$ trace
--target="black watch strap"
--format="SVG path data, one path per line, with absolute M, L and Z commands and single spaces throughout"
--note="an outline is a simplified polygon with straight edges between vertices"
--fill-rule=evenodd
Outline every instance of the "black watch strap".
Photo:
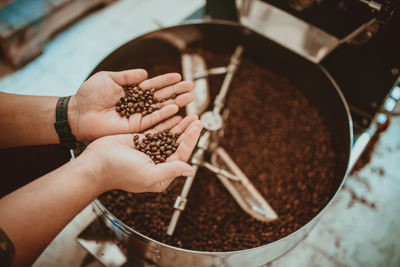
M 60 143 L 64 145 L 69 149 L 74 149 L 76 146 L 76 140 L 72 133 L 68 123 L 68 103 L 71 96 L 67 96 L 69 97 L 60 97 L 57 102 L 56 109 L 56 120 L 54 124 L 55 128 L 60 140 Z

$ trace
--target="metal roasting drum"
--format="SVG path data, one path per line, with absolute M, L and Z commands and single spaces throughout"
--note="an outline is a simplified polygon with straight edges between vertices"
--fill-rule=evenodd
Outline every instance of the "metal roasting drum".
M 117 218 L 106 209 L 99 200 L 94 201 L 94 209 L 100 214 L 100 218 L 118 239 L 128 243 L 128 249 L 129 261 L 141 266 L 259 266 L 275 259 L 283 254 L 299 243 L 318 221 L 322 213 L 335 197 L 343 183 L 349 169 L 350 150 L 352 143 L 352 135 L 351 118 L 347 104 L 339 88 L 328 72 L 319 64 L 311 61 L 306 57 L 301 56 L 236 23 L 220 22 L 200 22 L 171 27 L 159 30 L 146 34 L 127 43 L 116 50 L 108 56 L 94 69 L 93 73 L 103 70 L 120 70 L 146 66 L 173 57 L 181 57 L 187 47 L 195 43 L 218 49 L 223 49 L 232 53 L 238 45 L 243 46 L 246 56 L 254 57 L 271 62 L 277 62 L 278 71 L 287 73 L 292 82 L 299 83 L 299 88 L 310 88 L 305 93 L 313 104 L 318 105 L 325 120 L 332 122 L 327 127 L 331 129 L 342 129 L 339 133 L 332 137 L 333 146 L 346 159 L 337 163 L 336 175 L 341 182 L 331 200 L 320 213 L 299 229 L 287 236 L 274 242 L 250 249 L 221 252 L 212 252 L 184 249 L 165 244 L 150 238 L 136 231 Z M 229 179 L 229 175 L 240 177 L 240 168 L 234 164 L 227 164 L 229 156 L 222 148 L 216 148 L 211 158 L 210 164 L 214 167 L 218 177 L 240 205 L 240 186 L 235 185 L 234 179 Z M 221 74 L 227 71 L 223 66 L 217 69 L 208 70 L 203 63 L 203 73 L 196 74 L 194 80 L 203 79 L 213 72 Z M 313 81 L 301 78 L 306 75 L 311 76 Z M 203 90 L 208 85 L 204 79 L 202 82 Z M 207 135 L 211 135 L 213 131 L 206 131 L 202 138 Z M 242 205 L 249 203 L 248 199 L 242 199 Z M 251 185 L 247 185 L 246 190 L 251 190 Z M 287 72 L 291 69 L 296 69 L 296 72 Z M 205 112 L 205 107 L 198 107 Z M 220 173 L 221 168 L 227 173 Z M 89 244 L 85 240 L 79 242 Z M 255 193 L 256 199 L 260 200 Z

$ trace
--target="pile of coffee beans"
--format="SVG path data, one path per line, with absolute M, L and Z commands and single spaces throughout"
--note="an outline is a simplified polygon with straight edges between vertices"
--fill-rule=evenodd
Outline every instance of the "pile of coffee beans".
M 156 164 L 165 162 L 167 158 L 173 154 L 176 150 L 178 146 L 177 139 L 179 138 L 179 134 L 175 133 L 175 134 L 171 133 L 168 128 L 162 132 L 151 134 L 146 134 L 140 143 L 139 139 L 139 135 L 134 135 L 133 140 L 136 148 L 140 151 L 148 155 Z
M 154 96 L 155 88 L 149 89 L 142 89 L 137 86 L 124 86 L 125 96 L 120 98 L 120 99 L 116 104 L 116 111 L 123 117 L 129 118 L 129 116 L 135 113 L 140 113 L 144 116 L 153 112 L 158 109 L 154 106 L 157 102 Z
M 257 62 L 244 56 L 240 66 L 232 82 L 226 104 L 230 112 L 225 125 L 225 132 L 220 144 L 228 153 L 279 215 L 277 220 L 267 223 L 256 220 L 243 211 L 213 173 L 204 168 L 199 168 L 190 191 L 186 208 L 180 218 L 173 236 L 166 235 L 176 198 L 181 192 L 185 179 L 175 179 L 164 193 L 148 193 L 134 194 L 118 190 L 105 193 L 99 197 L 104 206 L 123 222 L 142 234 L 161 242 L 178 247 L 202 251 L 228 251 L 258 247 L 282 238 L 292 233 L 307 223 L 321 211 L 333 196 L 342 180 L 337 170 L 342 168 L 339 164 L 346 156 L 331 140 L 343 131 L 339 128 L 331 133 L 328 126 L 331 122 L 323 117 L 304 93 L 304 89 L 270 67 L 268 61 Z M 180 71 L 180 55 L 145 67 L 151 76 Z M 231 52 L 225 54 L 198 47 L 188 51 L 202 55 L 210 68 L 228 64 Z M 223 75 L 209 76 L 211 99 L 215 97 L 223 81 Z

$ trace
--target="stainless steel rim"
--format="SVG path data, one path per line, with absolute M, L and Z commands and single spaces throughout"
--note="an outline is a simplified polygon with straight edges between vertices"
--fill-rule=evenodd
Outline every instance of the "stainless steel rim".
M 352 120 L 349 107 L 339 86 L 327 70 L 319 64 L 316 63 L 331 82 L 335 88 L 344 106 L 347 117 L 349 129 L 349 139 L 348 148 L 349 154 L 347 162 L 346 170 L 341 183 L 335 193 L 330 200 L 315 217 L 298 229 L 290 234 L 280 239 L 264 245 L 252 248 L 240 250 L 219 252 L 201 251 L 187 249 L 175 247 L 161 242 L 146 236 L 135 230 L 120 220 L 104 207 L 101 202 L 97 199 L 92 203 L 101 210 L 104 216 L 123 232 L 129 235 L 137 235 L 146 240 L 177 251 L 202 255 L 219 256 L 226 256 L 237 253 L 242 253 L 262 248 L 272 247 L 291 238 L 296 235 L 304 228 L 312 224 L 314 224 L 310 229 L 310 231 L 315 224 L 316 220 L 318 220 L 331 204 L 337 196 L 343 185 L 350 170 L 349 166 L 349 162 L 353 140 L 353 133 Z M 246 29 L 252 32 L 251 30 L 235 22 L 223 21 L 214 21 L 210 22 L 205 20 L 201 20 L 197 21 L 194 21 L 160 29 L 154 31 L 140 36 L 134 39 L 142 38 L 148 35 L 150 35 L 160 30 L 166 30 L 182 26 L 183 25 L 195 25 L 207 23 L 210 24 L 225 25 L 238 27 Z M 297 242 L 292 248 L 298 243 Z

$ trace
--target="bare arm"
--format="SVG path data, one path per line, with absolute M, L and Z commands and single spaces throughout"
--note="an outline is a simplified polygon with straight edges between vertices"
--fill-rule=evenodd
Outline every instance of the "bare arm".
M 132 141 L 132 134 L 115 135 L 101 138 L 90 144 L 83 154 L 56 170 L 11 193 L 0 200 L 0 226 L 9 237 L 15 246 L 14 266 L 26 266 L 32 263 L 48 244 L 71 219 L 95 198 L 100 194 L 110 189 L 120 189 L 132 192 L 160 192 L 166 189 L 175 177 L 183 175 L 188 176 L 193 174 L 193 168 L 186 163 L 194 149 L 202 127 L 200 121 L 194 116 L 187 117 L 183 120 L 176 116 L 157 126 L 153 131 L 161 131 L 167 128 L 176 133 L 182 133 L 177 151 L 169 157 L 165 163 L 155 165 L 151 159 L 145 154 L 136 150 Z
M 58 97 L 44 96 L 33 96 L 15 95 L 4 93 L 0 93 L 0 147 L 32 145 L 59 143 L 58 137 L 53 124 L 55 120 L 55 110 Z
M 83 158 L 78 158 L 68 163 L 56 170 L 42 177 L 6 196 L 0 200 L 0 226 L 14 244 L 15 249 L 14 266 L 27 266 L 32 263 L 45 248 L 48 244 L 67 223 L 81 210 L 103 191 L 102 185 L 96 181 L 96 177 L 88 165 L 83 163 Z
M 73 135 L 80 141 L 91 140 L 108 135 L 115 134 L 141 132 L 151 127 L 175 114 L 179 107 L 183 107 L 194 99 L 192 91 L 193 84 L 181 80 L 181 76 L 176 73 L 170 73 L 147 79 L 147 71 L 140 69 L 117 72 L 100 72 L 95 74 L 87 80 L 71 98 L 68 105 L 68 121 Z M 0 147 L 50 144 L 59 142 L 54 126 L 56 104 L 59 97 L 41 96 L 28 96 L 0 93 Z M 160 109 L 150 114 L 143 116 L 139 113 L 135 114 L 128 119 L 120 117 L 115 108 L 115 104 L 124 94 L 123 85 L 138 85 L 144 89 L 156 88 L 154 95 L 156 100 L 166 99 L 167 101 L 158 104 Z

